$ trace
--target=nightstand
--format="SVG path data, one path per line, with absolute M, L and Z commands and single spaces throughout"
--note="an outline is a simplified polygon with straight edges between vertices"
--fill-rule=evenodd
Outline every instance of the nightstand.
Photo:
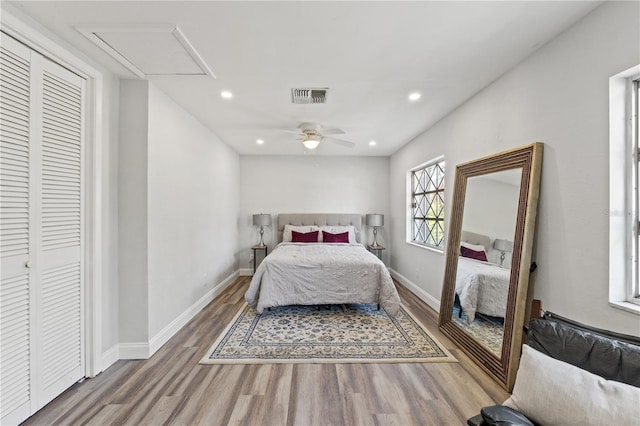
M 367 245 L 367 249 L 372 253 L 378 257 L 380 260 L 381 258 L 383 249 L 384 251 L 385 249 L 385 247 L 378 245 L 380 246 L 377 246 Z
M 255 273 L 257 266 L 257 251 L 264 251 L 264 256 L 265 258 L 268 254 L 268 246 L 265 245 L 264 247 L 256 246 L 251 247 L 251 248 L 253 252 L 253 272 L 255 275 Z

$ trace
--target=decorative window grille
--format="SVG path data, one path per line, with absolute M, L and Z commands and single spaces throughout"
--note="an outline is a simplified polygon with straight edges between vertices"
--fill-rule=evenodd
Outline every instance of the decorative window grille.
M 445 178 L 445 162 L 443 158 L 438 158 L 410 172 L 411 186 L 411 242 L 439 249 L 444 248 L 444 200 Z

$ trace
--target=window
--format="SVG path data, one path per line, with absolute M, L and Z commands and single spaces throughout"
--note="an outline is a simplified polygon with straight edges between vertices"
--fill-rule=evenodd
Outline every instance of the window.
M 638 113 L 640 94 L 640 65 L 612 77 L 610 81 L 610 225 L 609 267 L 610 281 L 609 301 L 614 306 L 640 314 L 640 271 L 639 267 L 640 229 L 639 197 L 640 154 L 639 136 L 640 128 Z
M 638 115 L 638 108 L 640 104 L 640 78 L 632 82 L 632 96 L 630 116 L 631 120 L 630 142 L 633 152 L 632 156 L 633 164 L 630 188 L 632 189 L 631 200 L 632 200 L 633 222 L 628 236 L 632 243 L 632 277 L 628 291 L 630 301 L 640 305 L 639 265 L 640 265 L 638 252 L 640 240 L 640 225 L 639 202 L 640 148 L 639 140 L 640 132 L 640 121 Z
M 410 171 L 408 176 L 410 191 L 410 212 L 409 223 L 407 229 L 411 231 L 408 236 L 408 241 L 414 243 L 441 250 L 444 246 L 444 198 L 445 176 L 445 162 L 443 157 L 439 157 Z

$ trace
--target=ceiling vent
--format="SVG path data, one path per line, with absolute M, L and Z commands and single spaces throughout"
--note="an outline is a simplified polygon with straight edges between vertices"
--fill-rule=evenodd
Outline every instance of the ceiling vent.
M 324 104 L 327 102 L 327 98 L 328 88 L 292 88 L 292 102 L 295 104 Z

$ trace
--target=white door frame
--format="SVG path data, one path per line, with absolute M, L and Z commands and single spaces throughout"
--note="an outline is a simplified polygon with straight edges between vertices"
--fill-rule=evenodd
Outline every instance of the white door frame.
M 102 206 L 102 134 L 103 124 L 102 120 L 103 80 L 102 73 L 73 54 L 50 37 L 43 34 L 46 30 L 37 30 L 25 23 L 10 12 L 5 4 L 0 15 L 0 29 L 33 49 L 86 79 L 86 117 L 84 125 L 84 151 L 85 172 L 83 177 L 85 184 L 85 251 L 84 255 L 85 311 L 85 377 L 94 377 L 103 370 L 101 359 L 102 349 L 102 236 L 103 229 Z

